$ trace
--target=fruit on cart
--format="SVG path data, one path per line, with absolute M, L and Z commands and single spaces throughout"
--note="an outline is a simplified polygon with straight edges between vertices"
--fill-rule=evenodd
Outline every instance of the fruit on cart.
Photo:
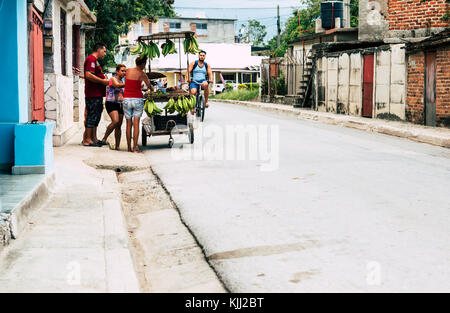
M 143 46 L 141 53 L 141 57 L 145 57 L 151 60 L 155 58 L 156 57 L 160 58 L 160 51 L 158 45 L 151 41 L 149 45 L 148 45 L 144 43 L 142 44 Z
M 166 42 L 161 45 L 161 50 L 163 55 L 166 56 L 169 54 L 173 54 L 176 53 L 175 47 L 175 43 L 172 41 L 168 39 L 167 38 Z
M 153 116 L 161 114 L 163 111 L 156 105 L 154 101 L 150 100 L 146 100 L 144 107 L 144 109 L 148 117 L 153 117 Z
M 199 49 L 199 44 L 197 40 L 194 35 L 195 34 L 189 34 L 186 38 L 184 42 L 184 50 L 186 54 L 190 53 L 191 54 L 195 54 L 201 51 L 200 47 Z
M 131 50 L 131 54 L 135 55 L 140 53 L 143 47 L 141 42 L 138 42 L 138 45 L 134 48 L 136 49 Z

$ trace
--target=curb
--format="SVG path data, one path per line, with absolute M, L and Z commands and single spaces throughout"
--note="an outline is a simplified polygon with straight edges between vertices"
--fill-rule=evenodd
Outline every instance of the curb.
M 110 199 L 103 200 L 102 203 L 104 214 L 104 241 L 107 290 L 111 293 L 140 293 L 140 286 L 135 269 L 130 249 L 130 244 L 125 217 L 122 206 L 122 201 L 121 188 L 115 172 L 111 170 L 101 169 L 96 169 L 102 177 L 102 187 L 105 192 L 116 196 Z
M 288 105 L 284 105 L 231 100 L 215 100 L 211 99 L 212 102 L 221 102 L 234 104 L 290 116 L 300 119 L 316 121 L 325 124 L 339 126 L 383 134 L 407 139 L 418 142 L 425 143 L 446 148 L 450 148 L 450 129 L 417 125 L 404 122 L 389 121 L 377 119 L 368 119 L 346 115 L 340 115 L 332 113 L 312 111 L 293 107 Z
M 0 252 L 5 246 L 9 245 L 11 239 L 17 239 L 30 220 L 35 211 L 49 198 L 51 191 L 55 184 L 56 176 L 55 171 L 53 171 L 45 176 L 39 184 L 35 186 L 35 188 L 26 195 L 24 199 L 13 209 L 11 213 L 2 213 L 0 216 Z

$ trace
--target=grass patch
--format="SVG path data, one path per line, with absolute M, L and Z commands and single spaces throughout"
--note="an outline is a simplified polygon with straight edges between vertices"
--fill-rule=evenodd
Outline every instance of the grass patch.
M 212 99 L 221 100 L 233 100 L 246 101 L 250 101 L 255 99 L 258 98 L 259 94 L 259 90 L 257 89 L 255 90 L 237 90 L 229 91 L 213 96 L 211 96 Z

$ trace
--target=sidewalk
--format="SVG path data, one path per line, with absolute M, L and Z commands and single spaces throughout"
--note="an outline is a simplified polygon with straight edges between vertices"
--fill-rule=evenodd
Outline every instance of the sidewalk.
M 81 132 L 65 146 L 55 149 L 55 162 L 56 184 L 54 192 L 42 208 L 35 211 L 21 235 L 0 253 L 0 292 L 139 292 L 139 286 L 129 249 L 128 236 L 121 205 L 121 193 L 114 170 L 100 170 L 88 165 L 106 159 L 126 158 L 128 164 L 133 163 L 133 156 L 112 150 L 107 147 L 100 148 L 84 147 L 80 146 Z
M 450 129 L 438 127 L 429 127 L 405 122 L 401 122 L 378 119 L 372 119 L 347 115 L 343 115 L 331 113 L 314 111 L 306 109 L 295 108 L 289 105 L 257 102 L 226 100 L 215 100 L 211 99 L 212 102 L 220 102 L 231 103 L 258 109 L 270 112 L 291 116 L 300 119 L 317 121 L 322 123 L 346 127 L 400 137 L 419 142 L 450 148 Z

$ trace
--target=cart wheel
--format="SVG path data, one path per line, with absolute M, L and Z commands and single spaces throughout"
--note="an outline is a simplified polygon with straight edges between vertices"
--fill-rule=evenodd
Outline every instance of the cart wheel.
M 174 144 L 174 140 L 173 139 L 169 139 L 169 143 L 168 144 L 169 148 L 172 148 Z
M 194 131 L 193 126 L 191 123 L 189 126 L 189 135 L 188 133 L 190 143 L 193 144 L 194 142 Z
M 147 144 L 147 134 L 144 127 L 142 125 L 142 145 L 145 147 Z

